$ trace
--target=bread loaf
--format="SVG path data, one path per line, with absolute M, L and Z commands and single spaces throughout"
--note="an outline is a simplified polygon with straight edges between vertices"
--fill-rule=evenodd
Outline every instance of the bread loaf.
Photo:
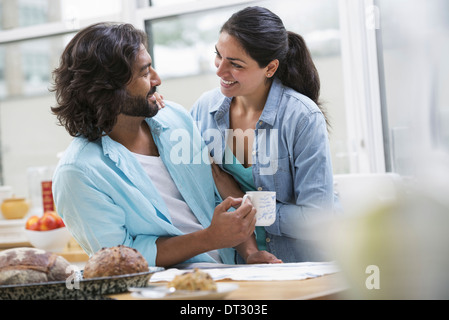
M 61 256 L 54 253 L 39 249 L 23 247 L 25 248 L 17 248 L 0 251 L 0 285 L 12 285 L 32 283 L 38 283 L 52 281 L 64 281 L 72 273 L 69 262 Z
M 145 272 L 149 270 L 148 264 L 145 258 L 136 249 L 121 245 L 108 248 L 103 248 L 90 257 L 85 266 L 83 273 L 83 277 L 86 279 L 91 278 L 104 277 Z

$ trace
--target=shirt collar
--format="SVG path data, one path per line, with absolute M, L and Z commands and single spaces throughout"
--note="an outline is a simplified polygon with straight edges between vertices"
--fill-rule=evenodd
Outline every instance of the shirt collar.
M 260 120 L 272 126 L 274 125 L 280 102 L 282 97 L 283 89 L 283 85 L 279 79 L 275 78 L 272 83 L 268 97 L 261 116 Z M 214 105 L 212 105 L 209 111 L 211 114 L 216 113 L 215 118 L 217 119 L 221 118 L 228 113 L 232 99 L 223 95 Z
M 220 118 L 226 114 L 229 111 L 232 98 L 221 95 L 221 98 L 217 100 L 215 104 L 214 104 L 210 107 L 209 111 L 211 114 L 216 113 L 215 117 Z
M 268 97 L 263 111 L 261 115 L 260 120 L 272 126 L 274 125 L 277 114 L 282 96 L 283 92 L 283 85 L 279 79 L 275 78 L 272 83 Z
M 170 128 L 169 124 L 162 120 L 157 118 L 157 116 L 152 118 L 147 118 L 146 121 L 150 128 L 150 129 L 154 134 L 158 135 L 162 134 L 160 133 L 167 130 Z
M 108 155 L 113 161 L 118 162 L 118 155 L 117 150 L 120 150 L 121 153 L 127 150 L 124 146 L 110 138 L 108 135 L 105 135 L 101 138 L 102 142 L 104 155 Z M 165 123 L 154 117 L 152 118 L 146 118 L 146 121 L 152 133 L 159 135 L 164 131 L 169 129 L 168 123 Z

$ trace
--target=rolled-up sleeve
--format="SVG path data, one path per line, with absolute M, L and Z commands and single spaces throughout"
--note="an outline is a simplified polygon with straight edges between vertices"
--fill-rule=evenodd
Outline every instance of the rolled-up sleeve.
M 125 209 L 114 203 L 112 198 L 100 190 L 95 182 L 83 171 L 73 166 L 67 165 L 59 168 L 54 177 L 53 186 L 53 192 L 57 211 L 63 219 L 68 229 L 75 239 L 89 256 L 104 247 L 110 247 L 122 244 L 136 249 L 143 255 L 150 265 L 155 265 L 157 251 L 156 242 L 158 236 L 147 233 L 143 233 L 136 235 L 132 235 L 126 224 L 127 220 Z

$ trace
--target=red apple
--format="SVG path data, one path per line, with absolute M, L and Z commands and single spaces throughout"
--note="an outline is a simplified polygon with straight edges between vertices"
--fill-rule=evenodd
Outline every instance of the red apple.
M 25 228 L 29 230 L 31 230 L 38 231 L 40 227 L 40 217 L 34 215 L 29 218 L 28 219 L 26 222 Z
M 40 230 L 43 231 L 52 230 L 58 228 L 58 217 L 57 217 L 53 214 L 49 212 L 46 212 L 40 219 Z
M 65 225 L 61 217 L 58 217 L 57 222 L 58 220 L 58 228 L 66 227 L 65 226 Z
M 52 211 L 48 211 L 45 213 L 53 215 L 57 221 L 57 228 L 64 227 L 65 227 L 65 225 L 62 219 L 57 213 L 58 212 Z
M 54 211 L 46 211 L 45 210 L 44 215 L 47 214 L 49 214 L 55 217 L 56 218 L 60 218 L 58 214 Z

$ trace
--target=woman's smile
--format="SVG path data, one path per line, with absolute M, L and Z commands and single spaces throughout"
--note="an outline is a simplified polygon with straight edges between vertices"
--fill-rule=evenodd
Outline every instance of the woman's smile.
M 238 82 L 236 81 L 229 81 L 222 79 L 221 78 L 221 83 L 223 87 L 228 88 L 229 88 L 236 83 Z

